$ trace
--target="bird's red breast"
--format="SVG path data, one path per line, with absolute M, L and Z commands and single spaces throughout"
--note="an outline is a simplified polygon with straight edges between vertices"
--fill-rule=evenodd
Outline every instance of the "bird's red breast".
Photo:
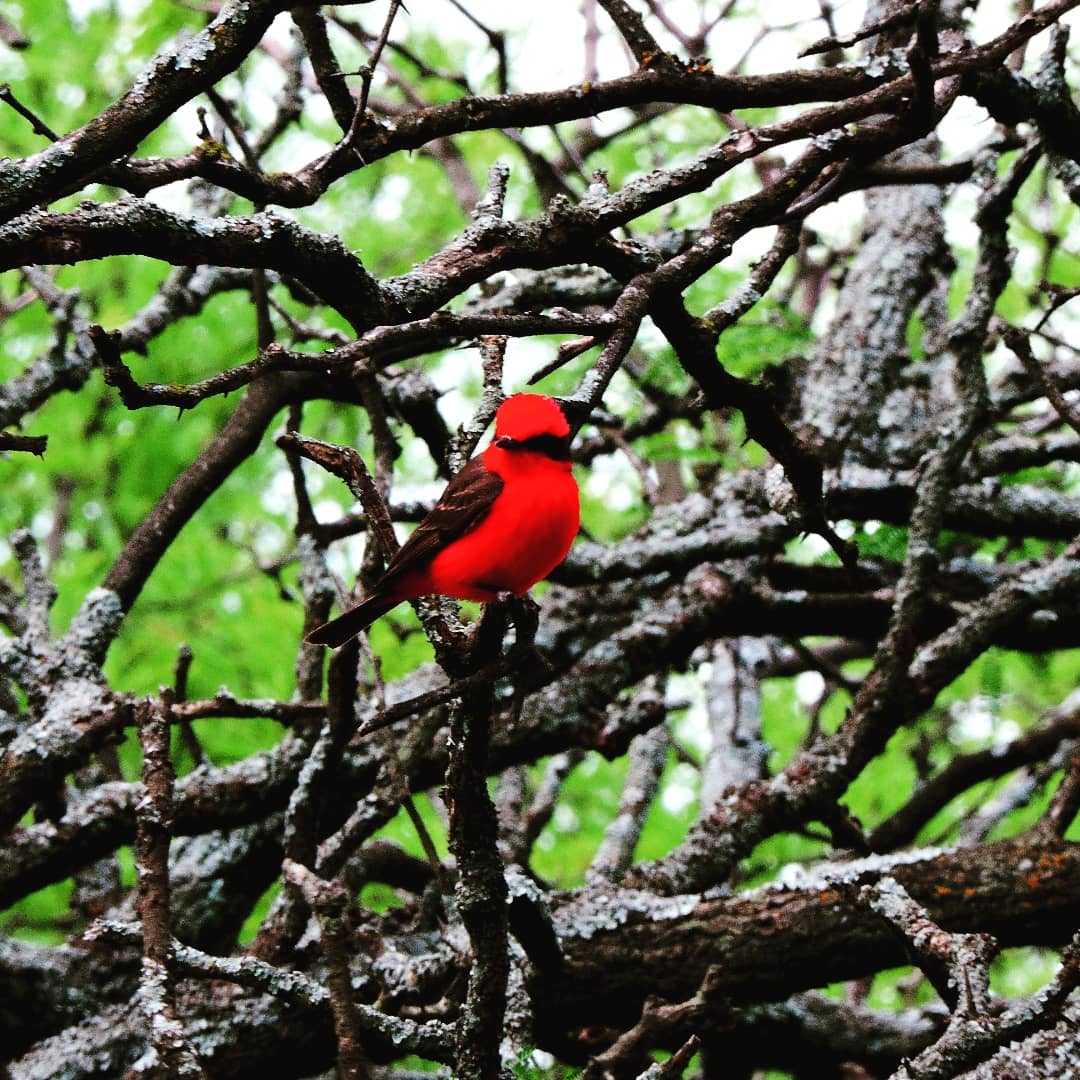
M 403 600 L 434 593 L 485 602 L 506 591 L 522 595 L 564 560 L 579 528 L 579 497 L 570 462 L 571 427 L 557 402 L 543 395 L 519 394 L 506 400 L 497 412 L 493 444 L 456 474 L 435 506 L 390 561 L 383 576 L 362 603 L 311 632 L 306 641 L 338 646 Z
M 472 530 L 439 553 L 429 566 L 428 577 L 432 592 L 487 602 L 505 590 L 521 596 L 565 559 L 579 528 L 579 494 L 568 461 L 558 461 L 537 452 L 508 450 L 493 444 L 483 455 L 484 465 L 503 480 L 503 487 L 484 519 Z
M 509 398 L 497 412 L 495 439 L 481 457 L 483 468 L 503 481 L 486 514 L 471 529 L 439 552 L 410 588 L 479 601 L 491 601 L 500 591 L 522 595 L 565 559 L 579 528 L 579 496 L 569 457 L 570 426 L 555 401 L 545 396 L 523 394 Z

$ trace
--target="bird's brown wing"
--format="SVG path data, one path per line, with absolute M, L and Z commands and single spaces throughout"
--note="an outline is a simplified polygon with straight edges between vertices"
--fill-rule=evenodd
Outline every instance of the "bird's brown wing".
M 407 541 L 391 559 L 384 574 L 371 592 L 361 603 L 312 631 L 306 638 L 307 642 L 337 647 L 364 629 L 410 594 L 403 595 L 394 591 L 403 578 L 415 570 L 421 570 L 444 548 L 477 526 L 483 519 L 503 487 L 501 477 L 486 468 L 481 458 L 474 458 L 452 479 L 436 505 L 417 527 Z
M 391 559 L 378 586 L 382 588 L 412 571 L 421 568 L 447 546 L 476 527 L 487 514 L 504 485 L 500 477 L 485 466 L 481 456 L 470 460 L 450 482 L 435 506 L 420 523 L 405 543 Z

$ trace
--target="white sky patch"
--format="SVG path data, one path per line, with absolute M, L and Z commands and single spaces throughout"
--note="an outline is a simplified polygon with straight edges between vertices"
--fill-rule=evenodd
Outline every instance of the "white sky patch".
M 731 253 L 720 265 L 727 268 L 734 263 L 743 262 L 747 264 L 757 260 L 768 251 L 775 239 L 777 227 L 769 227 L 754 229 L 737 239 L 733 245 Z
M 305 115 L 310 121 L 318 125 L 334 123 L 333 112 L 326 98 L 321 95 L 311 95 L 304 102 Z M 308 132 L 296 131 L 291 134 L 295 137 L 304 137 L 311 140 L 314 145 L 324 146 L 323 141 L 317 139 Z
M 664 786 L 661 795 L 661 804 L 669 813 L 680 814 L 697 799 L 697 786 L 698 773 L 694 767 L 686 763 L 679 763 L 671 769 L 667 782 Z
M 436 467 L 426 443 L 418 438 L 404 443 L 402 453 L 396 467 L 392 497 L 393 501 L 425 501 L 434 502 L 442 493 L 446 485 L 445 479 L 437 474 Z M 400 539 L 404 539 L 400 522 L 396 527 Z M 452 433 L 456 425 L 450 425 Z
M 820 698 L 825 688 L 825 681 L 822 675 L 816 671 L 803 671 L 796 676 L 794 682 L 796 696 L 801 703 L 808 706 L 817 702 Z
M 227 614 L 237 614 L 242 610 L 243 604 L 241 595 L 236 590 L 229 590 L 222 594 L 219 602 L 222 610 Z
M 1022 244 L 1014 247 L 1014 279 L 1018 281 L 1036 285 L 1042 276 L 1043 254 L 1041 246 L 1033 244 Z
M 984 695 L 978 695 L 970 699 L 953 703 L 949 711 L 954 727 L 955 739 L 988 742 L 994 734 L 998 723 L 997 702 L 993 699 Z
M 478 357 L 474 350 L 451 350 L 444 355 L 435 369 L 431 371 L 431 378 L 439 393 L 438 408 L 444 420 L 452 430 L 457 428 L 471 417 L 474 407 L 473 401 L 461 391 L 459 387 L 476 379 L 480 368 Z
M 35 514 L 32 519 L 30 529 L 33 536 L 38 539 L 42 539 L 48 536 L 53 527 L 54 517 L 52 510 L 42 509 Z
M 815 337 L 819 338 L 823 336 L 831 325 L 835 315 L 837 304 L 837 293 L 836 289 L 828 288 L 822 293 L 811 320 L 810 325 Z M 816 211 L 813 216 L 815 221 L 815 228 L 817 228 Z
M 133 57 L 134 39 L 130 31 L 131 23 L 118 21 L 112 34 L 108 50 L 97 57 L 94 64 L 94 70 L 104 86 L 112 87 L 114 91 L 125 90 L 143 74 L 144 61 L 142 57 Z
M 252 547 L 256 555 L 262 559 L 270 559 L 278 557 L 288 546 L 292 535 L 273 522 L 265 521 L 254 531 L 252 539 Z
M 1003 746 L 1011 742 L 1020 736 L 1021 732 L 1020 726 L 1014 720 L 1003 720 L 999 722 L 995 735 L 995 746 Z
M 475 398 L 461 391 L 463 386 L 479 394 L 482 383 L 482 361 L 477 346 L 448 350 L 430 376 L 441 394 L 439 408 L 444 418 L 453 429 L 471 419 L 475 406 Z M 511 338 L 508 342 L 504 358 L 502 388 L 507 396 L 522 392 L 536 392 L 528 383 L 534 374 L 553 359 L 555 348 L 550 341 L 526 338 Z
M 353 581 L 362 563 L 367 539 L 363 533 L 359 533 L 331 546 L 327 551 L 327 564 L 332 573 L 348 584 Z
M 558 831 L 565 833 L 577 831 L 580 827 L 580 820 L 576 812 L 569 806 L 561 802 L 556 807 L 553 816 L 553 824 Z
M 683 712 L 675 721 L 674 731 L 677 738 L 703 756 L 707 753 L 711 745 L 711 737 L 709 732 L 705 685 L 711 672 L 711 664 L 703 663 L 693 674 L 673 673 L 667 680 L 665 699 L 668 708 L 681 707 Z
M 555 348 L 550 342 L 524 338 L 510 340 L 505 355 L 503 384 L 506 394 L 532 391 L 532 387 L 528 386 L 528 381 L 534 373 L 550 362 L 554 357 Z
M 5 351 L 7 356 L 25 365 L 30 363 L 39 353 L 41 344 L 34 336 L 28 334 L 14 336 L 9 342 L 5 342 Z
M 946 148 L 947 156 L 954 159 L 969 154 L 994 134 L 994 123 L 983 108 L 971 98 L 960 96 L 938 126 L 941 143 Z
M 972 741 L 980 743 L 989 743 L 998 748 L 1011 742 L 1022 733 L 1019 726 L 1015 721 L 1001 717 L 1002 700 L 984 695 L 979 695 L 969 700 L 956 702 L 949 708 L 954 727 L 953 741 Z
M 643 396 L 639 387 L 629 378 L 624 370 L 620 369 L 616 372 L 604 394 L 603 405 L 609 410 L 620 413 L 635 410 L 640 407 Z M 641 329 L 647 333 L 652 324 L 647 318 L 641 325 Z M 667 348 L 666 344 L 658 340 L 655 344 L 657 348 Z M 646 340 L 639 334 L 639 342 Z
M 975 221 L 977 206 L 977 192 L 969 186 L 961 185 L 955 189 L 948 202 L 945 217 L 946 240 L 952 248 L 973 249 L 977 243 L 980 235 L 979 228 Z
M 815 210 L 812 215 L 815 230 L 830 237 L 851 237 L 856 227 L 862 221 L 864 205 L 863 192 L 852 192 L 842 196 L 836 201 L 827 203 Z
M 587 491 L 614 511 L 624 511 L 634 505 L 638 498 L 638 488 L 637 477 L 632 467 L 621 456 L 609 455 L 595 459 L 586 483 Z
M 644 347 L 651 349 L 670 347 L 662 332 L 657 328 L 651 318 L 647 317 L 641 322 L 637 340 Z
M 435 466 L 426 443 L 419 439 L 415 439 L 408 442 L 403 448 L 400 463 L 403 473 L 419 483 L 436 483 Z
M 148 0 L 67 0 L 67 7 L 72 20 L 77 26 L 85 27 L 87 21 L 93 14 L 106 11 L 115 6 L 121 16 L 128 17 L 138 14 L 145 8 Z
M 264 165 L 268 170 L 287 171 L 295 171 L 299 165 L 309 162 L 321 156 L 327 152 L 329 145 L 327 141 L 303 129 L 291 128 L 273 144 L 263 161 Z M 325 103 L 325 99 L 321 97 L 309 97 L 304 104 L 305 114 L 322 122 Z M 319 203 L 303 208 L 306 213 L 318 209 Z M 333 213 L 338 214 L 338 203 L 333 206 Z
M 22 53 L 4 47 L 0 52 L 0 79 L 16 84 L 27 78 L 28 69 Z
M 469 0 L 469 12 L 490 29 L 510 31 L 527 30 L 527 36 L 511 37 L 507 43 L 509 66 L 516 90 L 536 91 L 580 81 L 582 77 L 584 24 L 577 5 L 569 0 L 551 0 L 541 8 L 530 4 L 507 4 L 501 0 Z M 486 46 L 486 37 L 462 15 L 446 5 L 432 5 L 432 12 L 444 33 Z M 470 78 L 478 81 L 490 76 L 493 69 L 493 54 L 486 48 L 471 51 L 465 71 Z M 528 62 L 530 56 L 543 56 L 543 64 Z M 453 13 L 444 17 L 439 10 L 440 6 Z
M 583 79 L 585 27 L 579 0 L 549 0 L 543 5 L 508 5 L 502 0 L 471 0 L 468 10 L 490 29 L 525 32 L 525 37 L 510 38 L 510 62 L 515 88 L 528 91 L 573 84 Z M 770 34 L 750 58 L 750 73 L 806 66 L 813 61 L 799 60 L 797 55 L 802 46 L 826 32 L 816 0 L 788 0 L 782 7 L 782 22 L 807 21 L 795 31 L 780 30 Z M 735 13 L 726 19 L 720 31 L 710 37 L 711 56 L 716 71 L 725 71 L 739 61 L 758 33 L 760 20 Z M 601 11 L 596 15 L 601 32 L 598 60 L 600 78 L 611 78 L 627 74 L 634 66 L 625 46 L 611 30 L 610 19 Z M 430 12 L 444 32 L 477 44 L 486 43 L 482 33 L 457 13 L 444 16 L 436 4 Z M 701 19 L 700 0 L 671 0 L 664 5 L 665 12 L 676 24 L 695 31 Z M 836 4 L 836 25 L 842 33 L 860 24 L 865 6 L 859 2 Z M 489 56 L 477 55 L 468 74 L 478 77 L 491 71 Z M 654 19 L 647 23 L 665 49 L 678 46 Z
M 282 515 L 290 513 L 295 508 L 295 502 L 292 475 L 287 469 L 283 468 L 275 471 L 269 482 L 262 492 L 260 498 L 261 505 L 268 513 Z
M 1002 375 L 1006 372 L 1020 367 L 1020 363 L 1010 349 L 999 339 L 992 350 L 984 356 L 984 364 L 988 378 L 992 379 Z M 1044 397 L 1028 403 L 1028 408 L 1041 414 L 1050 408 L 1049 403 Z M 1038 340 L 1033 340 L 1033 346 L 1037 356 L 1041 350 Z M 1025 406 L 1020 406 L 1018 412 L 1022 411 Z
M 677 420 L 671 425 L 670 430 L 677 447 L 682 450 L 689 451 L 698 447 L 701 441 L 698 431 L 686 422 Z
M 321 522 L 328 522 L 333 521 L 342 516 L 342 508 L 339 503 L 331 499 L 323 499 L 314 503 L 313 508 L 316 518 Z
M 394 499 L 404 501 L 418 501 L 433 502 L 445 491 L 446 483 L 441 477 L 432 479 L 402 482 L 395 483 L 394 489 Z M 399 523 L 394 526 L 399 534 L 399 538 L 403 541 L 407 533 L 403 533 L 404 525 Z
M 808 559 L 817 559 L 830 550 L 829 543 L 815 532 L 806 536 L 791 545 L 790 553 L 800 561 Z
M 380 183 L 371 203 L 371 215 L 378 220 L 388 222 L 398 221 L 401 217 L 405 201 L 412 189 L 412 182 L 408 176 L 398 173 L 389 173 Z
M 84 88 L 77 84 L 66 82 L 61 82 L 52 87 L 52 92 L 60 103 L 71 108 L 76 108 L 82 105 L 86 99 L 86 92 Z
M 165 210 L 182 215 L 187 215 L 191 213 L 192 207 L 188 181 L 178 181 L 157 187 L 147 193 L 145 198 Z

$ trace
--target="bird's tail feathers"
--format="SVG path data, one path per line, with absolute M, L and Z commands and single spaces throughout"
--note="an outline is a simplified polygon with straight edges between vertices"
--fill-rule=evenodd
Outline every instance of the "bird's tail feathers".
M 337 648 L 365 629 L 377 619 L 401 602 L 402 596 L 376 592 L 369 596 L 358 605 L 311 631 L 305 638 L 305 642 Z

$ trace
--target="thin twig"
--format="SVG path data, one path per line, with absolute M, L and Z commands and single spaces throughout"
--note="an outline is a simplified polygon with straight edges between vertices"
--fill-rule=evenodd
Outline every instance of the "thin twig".
M 286 858 L 282 868 L 286 881 L 300 889 L 319 920 L 323 953 L 327 963 L 330 995 L 338 1044 L 337 1064 L 340 1075 L 351 1080 L 368 1080 L 372 1075 L 370 1060 L 364 1050 L 360 1018 L 354 1002 L 349 964 L 349 947 L 344 921 L 348 898 L 345 888 L 339 882 L 322 879 L 306 867 Z
M 151 1045 L 167 1075 L 199 1077 L 204 1074 L 176 1014 L 173 992 L 172 939 L 170 924 L 170 888 L 168 858 L 172 831 L 174 773 L 169 748 L 171 692 L 163 691 L 159 699 L 142 700 L 136 711 L 143 756 L 143 794 L 137 807 L 135 844 L 138 887 L 136 906 L 142 927 L 144 955 L 140 985 L 141 1006 L 148 1025 Z
M 61 138 L 41 119 L 14 96 L 9 83 L 2 83 L 0 87 L 0 99 L 6 103 L 29 122 L 34 132 L 41 135 L 55 143 Z M 6 20 L 2 21 L 6 24 Z
M 367 110 L 370 91 L 376 69 L 387 43 L 392 25 L 398 12 L 404 5 L 402 0 L 390 0 L 386 18 L 379 36 L 372 49 L 367 63 L 360 71 L 362 83 L 360 96 L 357 106 L 358 115 L 363 116 Z
M 1054 381 L 1033 354 L 1027 334 L 1021 330 L 999 320 L 996 326 L 1006 344 L 1022 363 L 1030 378 L 1041 390 L 1063 422 L 1080 434 L 1080 414 L 1072 408 Z

